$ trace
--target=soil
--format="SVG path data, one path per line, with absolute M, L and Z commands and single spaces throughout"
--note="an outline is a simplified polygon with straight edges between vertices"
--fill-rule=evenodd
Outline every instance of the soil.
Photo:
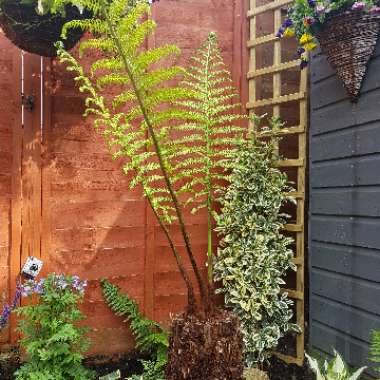
M 296 365 L 289 365 L 285 363 L 279 359 L 274 357 L 270 360 L 270 364 L 266 370 L 268 372 L 270 380 L 315 380 L 315 376 L 306 365 L 305 362 L 303 368 Z
M 85 363 L 87 367 L 95 370 L 99 377 L 117 370 L 120 369 L 124 377 L 126 377 L 136 373 L 136 374 L 141 373 L 142 369 L 139 359 L 134 355 L 119 355 L 111 358 L 99 356 L 86 359 Z M 270 380 L 315 380 L 314 376 L 305 364 L 302 368 L 295 365 L 288 365 L 277 358 L 273 357 L 265 370 L 268 374 Z M 12 352 L 0 353 L 0 380 L 14 380 L 14 373 L 20 365 L 19 357 L 17 351 L 10 351 Z M 206 378 L 201 377 L 202 380 Z
M 95 370 L 97 376 L 102 376 L 113 372 L 120 369 L 122 374 L 122 378 L 130 376 L 133 374 L 142 374 L 142 367 L 137 357 L 132 355 L 119 355 L 112 357 L 105 357 L 99 356 L 86 359 L 85 362 L 86 367 Z M 14 373 L 21 365 L 19 357 L 16 353 L 2 353 L 0 356 L 0 380 L 14 380 Z

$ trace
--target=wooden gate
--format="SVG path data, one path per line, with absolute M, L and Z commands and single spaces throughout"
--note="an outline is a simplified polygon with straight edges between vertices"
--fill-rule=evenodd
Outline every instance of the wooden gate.
M 305 170 L 307 114 L 307 70 L 299 70 L 299 61 L 295 55 L 296 45 L 294 40 L 281 40 L 276 37 L 276 33 L 282 23 L 283 18 L 286 14 L 286 5 L 290 4 L 293 0 L 250 0 L 250 8 L 248 15 L 250 30 L 250 35 L 248 43 L 249 52 L 249 70 L 248 74 L 249 88 L 249 100 L 247 106 L 248 110 L 259 115 L 266 113 L 270 115 L 281 117 L 285 124 L 284 129 L 279 132 L 283 137 L 280 143 L 279 150 L 284 159 L 277 164 L 288 174 L 291 181 L 295 183 L 296 190 L 293 195 L 297 201 L 297 205 L 294 210 L 290 210 L 293 217 L 292 222 L 286 226 L 286 233 L 295 237 L 295 255 L 294 261 L 298 268 L 296 278 L 287 278 L 288 289 L 284 289 L 295 302 L 295 311 L 296 321 L 302 329 L 302 333 L 297 336 L 293 342 L 282 350 L 277 355 L 287 362 L 302 365 L 304 356 L 304 263 L 305 228 L 304 219 L 305 195 Z

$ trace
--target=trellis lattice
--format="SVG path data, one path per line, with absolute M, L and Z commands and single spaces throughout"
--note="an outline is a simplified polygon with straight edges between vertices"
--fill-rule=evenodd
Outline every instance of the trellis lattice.
M 295 317 L 298 324 L 302 329 L 302 333 L 298 334 L 291 343 L 291 349 L 284 349 L 275 354 L 287 362 L 302 365 L 304 357 L 304 331 L 305 325 L 304 308 L 305 304 L 304 287 L 305 261 L 304 257 L 305 243 L 305 182 L 306 160 L 306 135 L 308 119 L 307 89 L 307 70 L 299 70 L 299 58 L 292 53 L 296 50 L 296 40 L 281 40 L 276 37 L 276 33 L 286 14 L 285 10 L 287 5 L 292 3 L 292 0 L 250 0 L 248 15 L 250 30 L 249 40 L 247 45 L 249 49 L 249 70 L 248 74 L 249 90 L 249 100 L 246 106 L 250 113 L 267 114 L 281 117 L 285 123 L 284 128 L 276 133 L 280 134 L 284 137 L 278 148 L 284 159 L 278 162 L 279 166 L 288 173 L 290 178 L 295 184 L 295 191 L 293 195 L 297 201 L 297 207 L 291 211 L 293 219 L 285 228 L 287 234 L 293 235 L 295 240 L 294 253 L 294 261 L 298 269 L 293 279 L 287 279 L 287 289 L 284 289 L 295 302 Z M 252 123 L 251 128 L 255 127 Z

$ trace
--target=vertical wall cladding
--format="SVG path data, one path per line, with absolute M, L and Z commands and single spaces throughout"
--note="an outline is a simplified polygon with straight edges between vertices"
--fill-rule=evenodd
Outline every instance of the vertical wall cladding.
M 10 261 L 11 216 L 12 172 L 12 130 L 15 122 L 14 117 L 16 110 L 16 105 L 14 100 L 13 85 L 13 73 L 15 69 L 13 59 L 13 53 L 15 50 L 0 30 L 0 51 L 7 52 L 7 54 L 1 54 L 0 59 L 0 96 L 1 100 L 0 105 L 0 199 L 0 304 L 2 304 L 8 299 L 9 289 Z M 4 331 L 0 337 L 0 342 L 8 341 L 8 331 Z
M 130 334 L 121 321 L 109 311 L 102 298 L 98 280 L 102 278 L 110 279 L 137 300 L 145 314 L 160 321 L 168 322 L 170 313 L 181 311 L 186 303 L 185 287 L 177 271 L 167 243 L 139 190 L 129 190 L 129 180 L 121 171 L 122 162 L 112 160 L 102 138 L 93 129 L 91 123 L 83 120 L 83 97 L 78 93 L 71 76 L 61 65 L 54 61 L 51 72 L 51 84 L 50 113 L 44 134 L 43 205 L 44 215 L 45 253 L 49 270 L 76 274 L 89 280 L 89 287 L 84 308 L 90 326 L 95 328 L 92 349 L 94 353 L 111 353 L 132 349 L 132 340 Z M 153 15 L 159 26 L 154 39 L 149 40 L 149 46 L 176 43 L 183 49 L 182 64 L 186 61 L 194 50 L 207 36 L 211 30 L 219 33 L 222 49 L 228 65 L 232 65 L 232 56 L 234 12 L 234 2 L 229 0 L 217 1 L 208 0 L 190 1 L 176 1 L 164 0 L 154 7 Z M 204 266 L 207 247 L 206 215 L 186 216 L 191 237 L 199 263 Z M 176 241 L 181 248 L 183 244 L 178 230 Z
M 378 44 L 363 85 L 362 94 L 357 104 L 350 103 L 342 86 L 323 55 L 318 55 L 313 58 L 311 72 L 311 119 L 310 142 L 310 279 L 310 302 L 311 348 L 324 352 L 331 353 L 333 347 L 342 352 L 349 363 L 355 366 L 367 364 L 368 345 L 371 329 L 380 329 L 380 307 L 378 302 L 380 294 L 380 240 L 379 236 L 380 198 L 380 112 L 379 108 L 380 86 L 379 70 L 380 66 L 380 44 Z

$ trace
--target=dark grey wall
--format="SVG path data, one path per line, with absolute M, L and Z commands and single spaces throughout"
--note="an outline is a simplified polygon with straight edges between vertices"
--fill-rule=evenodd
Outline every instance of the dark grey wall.
M 355 366 L 367 364 L 368 344 L 371 329 L 380 329 L 380 42 L 370 63 L 360 99 L 357 104 L 350 103 L 342 86 L 324 57 L 319 54 L 313 57 L 311 65 L 310 176 L 309 247 L 310 269 L 310 349 L 330 354 L 333 347 L 341 352 L 349 363 Z

